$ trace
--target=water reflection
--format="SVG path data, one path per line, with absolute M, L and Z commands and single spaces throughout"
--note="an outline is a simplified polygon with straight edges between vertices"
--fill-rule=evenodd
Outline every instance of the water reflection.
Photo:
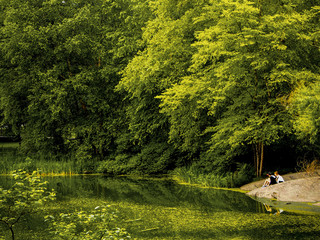
M 180 185 L 169 179 L 164 180 L 150 179 L 135 179 L 123 177 L 84 176 L 74 176 L 72 177 L 51 177 L 46 179 L 49 183 L 49 187 L 56 189 L 58 200 L 62 201 L 77 197 L 93 197 L 102 199 L 108 201 L 123 201 L 136 204 L 147 205 L 171 207 L 186 207 L 199 210 L 206 212 L 215 211 L 226 211 L 257 212 L 257 202 L 249 197 L 242 193 L 224 190 L 208 189 L 200 188 L 184 185 Z
M 283 209 L 278 208 L 274 208 L 269 205 L 264 203 L 265 204 L 263 204 L 267 212 L 269 212 L 271 214 L 276 215 L 280 215 L 283 211 Z
M 278 201 L 273 199 L 261 198 L 256 198 L 252 198 L 259 203 L 259 208 L 258 212 L 263 213 L 271 213 L 275 215 L 278 215 L 283 213 L 290 214 L 308 214 L 306 215 L 312 214 L 316 214 L 316 215 L 320 214 L 320 207 L 305 203 L 301 202 L 302 203 L 296 202 L 288 202 Z
M 201 188 L 185 185 L 180 185 L 169 179 L 137 179 L 125 177 L 109 177 L 101 176 L 84 175 L 80 176 L 48 177 L 43 178 L 48 182 L 48 188 L 57 190 L 57 201 L 67 201 L 73 198 L 96 198 L 111 202 L 125 202 L 143 205 L 171 207 L 184 207 L 205 212 L 234 211 L 241 212 L 269 213 L 277 215 L 281 213 L 296 212 L 300 210 L 311 212 L 320 212 L 320 208 L 313 205 L 285 203 L 268 199 L 254 199 L 242 193 L 225 190 L 220 190 L 209 188 Z M 14 178 L 8 177 L 0 176 L 0 186 L 6 188 L 13 184 Z

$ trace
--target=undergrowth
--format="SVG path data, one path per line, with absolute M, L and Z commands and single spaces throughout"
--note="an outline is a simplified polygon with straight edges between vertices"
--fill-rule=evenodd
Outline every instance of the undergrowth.
M 221 187 L 232 188 L 239 187 L 253 180 L 253 176 L 251 167 L 247 164 L 243 164 L 238 167 L 237 171 L 233 172 L 229 172 L 222 174 L 218 174 L 214 172 L 208 173 L 203 172 L 199 169 L 195 167 L 182 167 L 175 169 L 172 173 L 173 176 L 177 181 L 192 184 L 198 184 L 202 186 L 209 187 Z

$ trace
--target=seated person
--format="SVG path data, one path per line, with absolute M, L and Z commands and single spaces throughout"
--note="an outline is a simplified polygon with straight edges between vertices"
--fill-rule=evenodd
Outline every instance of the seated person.
M 267 178 L 264 183 L 262 187 L 266 187 L 270 185 L 270 180 L 271 179 Z
M 284 180 L 282 176 L 280 175 L 279 174 L 277 170 L 274 174 L 275 174 L 276 179 L 277 183 L 281 183 L 285 181 Z
M 266 179 L 262 187 L 266 187 L 270 185 L 277 184 L 276 177 L 273 175 L 272 174 L 270 171 L 269 173 L 267 173 L 268 178 Z
M 273 173 L 270 172 L 266 175 L 269 177 L 270 181 L 270 185 L 277 184 L 277 181 L 275 176 L 271 174 Z

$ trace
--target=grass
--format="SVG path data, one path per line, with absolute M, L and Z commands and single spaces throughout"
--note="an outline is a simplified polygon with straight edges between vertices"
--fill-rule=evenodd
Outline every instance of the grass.
M 32 159 L 28 157 L 24 157 L 14 153 L 9 153 L 0 155 L 0 174 L 8 174 L 13 171 L 19 169 L 27 170 L 28 171 L 32 171 L 40 168 L 42 172 L 50 175 L 69 175 L 81 173 L 83 171 L 83 167 L 75 161 L 65 160 L 60 160 L 62 161 L 50 159 L 49 160 L 45 159 Z
M 0 142 L 0 150 L 9 149 L 7 148 L 12 149 L 17 149 L 19 147 L 19 143 L 17 142 Z
M 250 169 L 246 163 L 238 168 L 238 170 L 232 173 L 230 172 L 223 174 L 218 174 L 213 172 L 209 173 L 204 173 L 196 167 L 183 167 L 175 169 L 172 173 L 173 177 L 177 182 L 182 183 L 193 184 L 202 186 L 207 187 L 230 188 L 234 188 L 239 187 L 251 181 L 253 176 L 250 172 Z
M 70 175 L 88 173 L 92 173 L 96 167 L 96 163 L 93 161 L 78 161 L 74 159 L 70 158 L 66 156 L 62 156 L 58 157 L 53 155 L 47 154 L 34 154 L 30 155 L 31 157 L 25 155 L 20 153 L 19 149 L 19 143 L 6 143 L 0 142 L 0 174 L 4 175 L 9 174 L 13 171 L 19 169 L 30 171 L 41 169 L 42 173 L 49 175 Z

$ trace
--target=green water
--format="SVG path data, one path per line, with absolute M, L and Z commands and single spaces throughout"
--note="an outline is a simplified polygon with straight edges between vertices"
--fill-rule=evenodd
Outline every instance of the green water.
M 30 217 L 24 222 L 17 226 L 17 239 L 54 239 L 46 233 L 46 225 L 41 218 L 46 214 L 55 214 L 83 209 L 88 210 L 105 203 L 110 204 L 119 210 L 121 219 L 118 223 L 129 232 L 133 239 L 248 239 L 252 240 L 267 239 L 320 239 L 320 212 L 306 205 L 294 207 L 294 204 L 279 205 L 275 202 L 256 201 L 239 192 L 196 187 L 178 184 L 171 180 L 162 178 L 146 179 L 137 179 L 122 177 L 115 178 L 99 176 L 73 176 L 71 177 L 46 177 L 50 188 L 54 188 L 57 192 L 57 202 L 46 207 L 45 212 L 40 212 Z M 6 187 L 12 183 L 12 179 L 5 177 L 0 177 L 0 186 Z

